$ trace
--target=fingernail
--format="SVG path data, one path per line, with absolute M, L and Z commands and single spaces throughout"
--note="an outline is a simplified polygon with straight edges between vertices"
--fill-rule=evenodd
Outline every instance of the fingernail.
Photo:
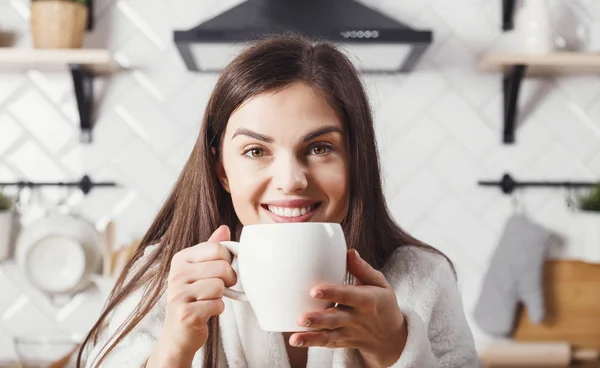
M 295 342 L 294 346 L 299 347 L 303 346 L 303 344 L 304 344 L 302 340 L 299 340 Z
M 305 327 L 309 327 L 311 325 L 311 321 L 310 319 L 306 319 L 303 325 Z
M 360 264 L 361 260 L 361 258 L 359 253 L 355 248 L 354 251 L 356 258 L 356 262 Z
M 320 290 L 316 290 L 318 291 L 313 291 L 312 296 L 315 298 L 322 298 L 324 295 L 322 291 Z

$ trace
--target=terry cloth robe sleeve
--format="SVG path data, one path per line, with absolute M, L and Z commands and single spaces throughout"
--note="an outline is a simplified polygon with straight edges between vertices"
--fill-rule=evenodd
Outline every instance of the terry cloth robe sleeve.
M 408 334 L 407 342 L 400 358 L 392 367 L 397 368 L 477 368 L 479 365 L 473 337 L 465 316 L 455 276 L 447 260 L 440 255 L 428 252 L 416 247 L 404 247 L 399 249 L 382 271 L 395 291 L 399 306 L 406 319 Z M 358 366 L 353 363 L 346 366 Z

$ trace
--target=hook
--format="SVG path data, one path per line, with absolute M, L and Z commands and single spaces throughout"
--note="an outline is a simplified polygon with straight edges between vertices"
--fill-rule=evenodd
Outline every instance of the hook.
M 70 190 L 69 190 L 68 186 L 62 185 L 60 187 L 59 185 L 60 194 L 60 198 L 56 204 L 56 208 L 58 212 L 66 212 L 67 210 L 66 202 L 68 201 L 69 194 Z
M 511 192 L 513 211 L 517 214 L 525 214 L 525 208 L 523 198 L 522 199 L 523 194 L 520 190 L 516 190 L 511 191 Z
M 577 209 L 577 204 L 575 192 L 575 188 L 568 184 L 565 186 L 567 193 L 566 197 L 566 202 L 567 208 L 571 210 L 572 211 L 576 211 Z

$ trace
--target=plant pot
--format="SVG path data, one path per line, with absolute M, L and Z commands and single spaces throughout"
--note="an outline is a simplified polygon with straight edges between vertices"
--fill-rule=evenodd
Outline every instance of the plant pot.
M 11 248 L 11 244 L 13 224 L 13 211 L 0 211 L 0 262 L 8 260 L 12 256 Z
M 575 240 L 578 244 L 576 246 L 581 249 L 583 249 L 583 261 L 591 263 L 600 263 L 600 212 L 584 211 L 581 210 L 575 213 L 575 220 L 576 228 L 574 229 L 576 233 Z
M 82 48 L 88 14 L 88 9 L 85 5 L 71 1 L 49 0 L 31 1 L 31 29 L 34 48 L 41 48 L 45 49 L 52 48 L 64 49 L 69 48 Z

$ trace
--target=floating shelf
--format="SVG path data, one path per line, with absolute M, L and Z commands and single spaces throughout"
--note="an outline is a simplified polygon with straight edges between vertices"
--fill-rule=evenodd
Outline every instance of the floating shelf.
M 544 55 L 535 55 L 515 53 L 497 52 L 485 54 L 480 60 L 478 66 L 480 71 L 487 72 L 493 72 L 504 71 L 508 68 L 518 65 L 526 65 L 528 70 L 528 75 L 551 75 L 577 73 L 600 73 L 600 53 L 557 52 Z
M 8 70 L 22 72 L 33 69 L 44 71 L 52 71 L 71 70 L 80 119 L 81 133 L 80 140 L 85 143 L 91 143 L 93 124 L 92 120 L 93 102 L 93 81 L 96 76 L 100 75 L 104 76 L 116 73 L 123 70 L 114 59 L 108 50 L 98 49 L 34 49 L 0 48 L 0 71 Z
M 29 49 L 7 48 L 0 48 L 0 68 L 4 70 L 8 69 L 25 71 L 31 69 L 37 69 L 47 71 L 60 70 L 66 67 L 70 64 L 76 64 L 97 75 L 115 73 L 121 70 L 119 66 L 114 60 L 110 51 L 102 49 Z
M 503 137 L 503 143 L 511 144 L 515 142 L 515 132 L 516 128 L 518 96 L 523 76 L 553 76 L 567 74 L 600 74 L 600 53 L 557 52 L 543 55 L 535 55 L 518 53 L 498 52 L 484 54 L 477 65 L 480 72 L 498 72 L 503 73 L 504 122 Z

